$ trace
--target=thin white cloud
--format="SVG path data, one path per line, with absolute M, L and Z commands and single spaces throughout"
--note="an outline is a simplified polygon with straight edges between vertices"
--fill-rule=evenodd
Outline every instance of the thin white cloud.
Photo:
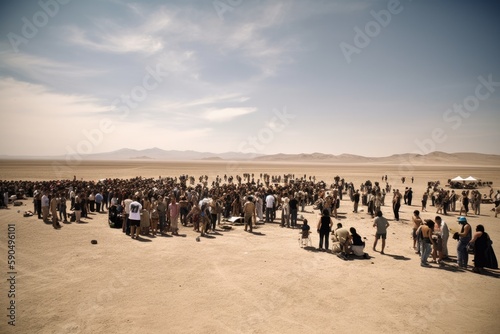
M 200 106 L 206 105 L 210 105 L 218 103 L 231 102 L 241 102 L 239 103 L 245 102 L 251 98 L 234 93 L 230 93 L 228 94 L 216 95 L 203 97 L 201 98 L 188 101 L 177 101 L 165 104 L 164 107 L 170 109 L 181 109 Z
M 222 122 L 231 120 L 238 117 L 252 113 L 257 111 L 257 108 L 250 107 L 248 108 L 232 108 L 212 109 L 208 110 L 203 113 L 203 118 L 204 118 L 210 121 L 218 122 Z
M 163 49 L 163 42 L 155 36 L 147 34 L 142 34 L 138 32 L 128 31 L 109 31 L 105 32 L 103 31 L 93 34 L 76 27 L 67 28 L 68 39 L 73 43 L 87 48 L 96 51 L 115 53 L 138 53 L 153 54 Z
M 0 58 L 0 68 L 9 70 L 39 81 L 44 82 L 54 77 L 60 78 L 63 77 L 91 77 L 98 76 L 108 73 L 104 70 L 98 70 L 86 68 L 68 63 L 57 61 L 57 62 L 43 57 L 22 53 L 13 53 L 9 52 L 3 54 Z

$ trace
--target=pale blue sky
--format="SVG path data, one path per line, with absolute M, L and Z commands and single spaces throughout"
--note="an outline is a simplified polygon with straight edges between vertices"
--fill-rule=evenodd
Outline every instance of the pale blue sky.
M 433 149 L 448 152 L 475 152 L 500 154 L 500 3 L 496 1 L 381 1 L 291 0 L 287 1 L 229 0 L 178 1 L 76 0 L 41 0 L 47 4 L 44 10 L 38 1 L 2 1 L 0 5 L 0 154 L 21 155 L 62 155 L 72 150 L 82 153 L 99 153 L 127 147 L 139 149 L 150 148 L 220 152 L 241 151 L 265 154 L 314 152 L 379 156 L 410 152 L 425 153 Z M 470 103 L 469 110 L 462 113 L 447 110 L 463 103 Z M 365 45 L 359 44 L 361 38 L 356 30 L 368 35 Z M 437 127 L 443 132 L 433 139 L 432 134 Z M 483 79 L 494 83 L 484 88 Z M 377 21 L 373 13 L 378 13 L 383 21 Z

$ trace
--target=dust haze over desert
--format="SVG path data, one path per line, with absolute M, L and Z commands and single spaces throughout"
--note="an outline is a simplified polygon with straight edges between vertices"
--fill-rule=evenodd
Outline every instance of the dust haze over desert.
M 497 333 L 500 325 L 500 270 L 486 267 L 476 274 L 472 253 L 465 269 L 457 264 L 457 242 L 451 235 L 459 231 L 463 190 L 479 197 L 466 216 L 473 233 L 482 224 L 500 255 L 500 220 L 494 210 L 500 185 L 500 94 L 499 3 L 492 1 L 328 1 L 284 0 L 265 2 L 252 0 L 84 1 L 42 0 L 38 2 L 11 2 L 0 4 L 0 196 L 9 206 L 0 209 L 0 333 L 304 333 L 356 332 L 371 333 Z M 214 228 L 196 230 L 193 216 L 175 232 L 168 212 L 164 233 L 157 233 L 144 219 L 153 221 L 153 209 L 142 212 L 139 237 L 116 225 L 113 212 L 137 195 L 143 207 L 157 208 L 160 196 L 198 198 L 190 207 L 221 206 Z M 412 217 L 416 209 L 424 221 L 441 216 L 449 229 L 448 258 L 424 265 L 412 241 Z M 322 249 L 317 227 L 322 215 L 321 204 L 335 196 L 339 208 L 331 213 L 332 229 L 354 227 L 365 243 L 365 256 L 341 255 L 330 235 L 328 249 Z M 385 249 L 372 249 L 376 236 L 375 219 L 363 201 L 368 195 L 367 184 L 379 186 L 386 194 L 380 210 L 389 223 Z M 115 194 L 101 213 L 91 210 L 78 224 L 70 198 L 72 190 L 84 199 L 94 192 Z M 64 194 L 68 221 L 38 218 L 36 196 L 45 191 L 59 208 Z M 253 219 L 251 233 L 243 223 L 247 200 L 263 207 L 263 219 Z M 456 209 L 438 213 L 437 196 L 454 190 Z M 410 187 L 413 195 L 412 205 L 402 200 L 398 220 L 393 211 L 393 191 L 406 192 Z M 297 226 L 290 225 L 289 201 L 309 193 L 310 198 L 299 205 Z M 266 220 L 266 201 L 271 191 L 275 200 L 275 219 Z M 301 240 L 304 218 L 310 224 L 310 240 Z M 356 213 L 352 195 L 358 189 L 362 198 Z M 425 193 L 429 193 L 425 212 L 421 202 Z

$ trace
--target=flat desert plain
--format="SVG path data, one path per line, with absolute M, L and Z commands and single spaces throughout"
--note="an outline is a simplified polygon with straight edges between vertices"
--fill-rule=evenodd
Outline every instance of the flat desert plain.
M 84 162 L 70 166 L 61 161 L 57 170 L 51 161 L 2 160 L 0 164 L 0 180 L 51 180 L 63 178 L 94 180 L 105 178 L 158 177 L 189 175 L 209 175 L 209 183 L 217 176 L 248 173 L 278 175 L 289 174 L 312 176 L 331 184 L 336 174 L 358 186 L 366 180 L 379 181 L 386 173 L 391 187 L 402 190 L 409 185 L 415 190 L 413 206 L 401 205 L 401 222 L 394 221 L 389 197 L 382 211 L 390 221 L 385 255 L 371 250 L 375 232 L 365 206 L 359 214 L 352 213 L 352 203 L 345 196 L 340 205 L 338 221 L 346 227 L 355 227 L 366 240 L 369 258 L 345 261 L 330 253 L 299 247 L 297 230 L 282 228 L 276 223 L 258 225 L 253 235 L 244 231 L 241 225 L 229 231 L 220 231 L 196 242 L 197 234 L 189 228 L 181 227 L 179 236 L 142 238 L 143 242 L 131 239 L 118 230 L 109 228 L 106 214 L 91 214 L 86 224 L 66 224 L 58 231 L 34 217 L 23 218 L 24 210 L 33 210 L 32 199 L 25 200 L 23 206 L 0 210 L 1 333 L 347 333 L 498 333 L 500 329 L 500 271 L 491 269 L 481 275 L 459 268 L 451 261 L 441 268 L 434 264 L 429 268 L 423 268 L 412 247 L 410 218 L 413 210 L 420 209 L 420 200 L 428 181 L 440 181 L 443 187 L 451 177 L 471 175 L 484 181 L 492 181 L 494 190 L 500 189 L 500 167 L 470 161 L 469 166 L 453 164 L 406 166 L 397 163 L 381 165 L 357 165 L 297 163 L 108 161 Z M 500 254 L 500 217 L 495 219 L 490 205 L 483 205 L 479 216 L 470 215 L 469 220 L 473 228 L 482 223 L 493 240 L 496 254 Z M 12 286 L 7 261 L 8 224 L 15 225 L 15 298 L 6 298 Z M 314 228 L 320 214 L 308 205 L 303 214 Z M 442 218 L 454 232 L 458 229 L 457 211 Z M 15 327 L 8 324 L 9 300 L 15 300 Z M 456 241 L 450 238 L 448 245 L 452 259 L 456 257 Z M 428 205 L 428 212 L 422 212 L 423 219 L 435 217 L 435 208 Z M 318 247 L 318 233 L 312 233 L 313 246 Z M 489 188 L 480 188 L 481 193 L 489 193 Z M 408 178 L 405 184 L 401 184 L 401 176 Z

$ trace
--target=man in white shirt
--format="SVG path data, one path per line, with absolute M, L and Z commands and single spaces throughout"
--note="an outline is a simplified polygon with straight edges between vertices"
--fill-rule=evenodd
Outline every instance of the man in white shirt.
M 130 203 L 129 208 L 129 219 L 131 231 L 131 238 L 134 238 L 134 233 L 137 240 L 138 236 L 139 238 L 140 228 L 141 214 L 142 206 L 138 201 L 138 197 L 135 197 L 133 202 Z
M 126 194 L 126 198 L 122 201 L 122 206 L 124 209 L 124 217 L 123 215 L 124 220 L 122 226 L 122 231 L 127 234 L 125 235 L 130 235 L 130 227 L 128 217 L 129 219 L 129 214 L 130 204 L 133 202 L 132 199 L 130 199 L 128 194 Z
M 267 196 L 266 199 L 266 223 L 268 222 L 272 222 L 274 219 L 274 207 L 275 199 L 271 191 Z

